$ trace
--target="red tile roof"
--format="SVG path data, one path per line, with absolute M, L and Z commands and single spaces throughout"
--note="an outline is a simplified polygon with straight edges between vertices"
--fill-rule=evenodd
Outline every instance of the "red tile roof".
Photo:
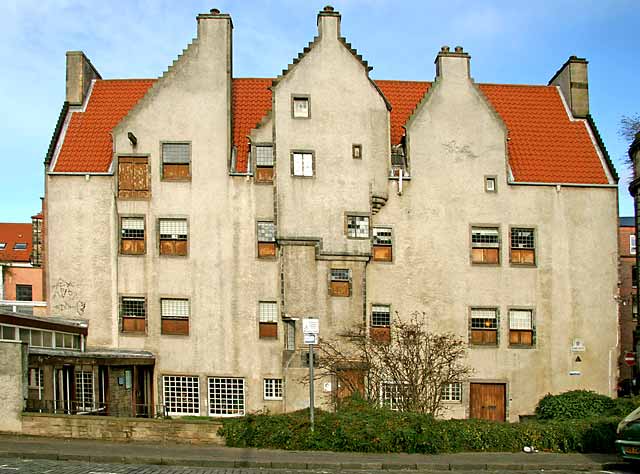
M 111 131 L 129 111 L 145 94 L 155 80 L 97 80 L 94 84 L 90 99 L 84 112 L 74 112 L 71 117 L 55 166 L 54 172 L 108 172 L 112 159 L 112 140 Z
M 567 113 L 559 92 L 555 86 L 537 86 L 480 84 L 480 88 L 508 127 L 510 141 L 508 142 L 509 162 L 516 181 L 536 182 L 598 184 L 607 184 L 608 180 L 601 161 L 592 142 L 584 121 L 571 121 Z
M 29 262 L 32 248 L 32 224 L 28 223 L 0 223 L 0 262 Z M 16 243 L 27 243 L 26 250 L 15 250 L 14 248 Z
M 506 124 L 509 134 L 508 150 L 511 168 L 516 181 L 533 182 L 604 184 L 608 182 L 602 163 L 591 140 L 584 121 L 571 121 L 565 109 L 557 88 L 553 86 L 506 85 L 479 84 L 480 89 Z M 142 97 L 154 80 L 97 80 L 94 86 L 86 111 L 73 113 L 54 171 L 97 172 L 108 172 L 112 157 L 111 130 Z M 249 147 L 247 137 L 271 108 L 271 79 L 233 79 L 233 140 L 237 150 L 237 171 L 246 172 Z M 391 104 L 391 141 L 393 145 L 400 143 L 406 122 L 431 86 L 431 82 L 379 80 L 375 82 Z
M 263 79 L 241 78 L 233 80 L 233 141 L 236 148 L 236 169 L 240 172 L 246 172 L 249 149 L 249 141 L 247 137 L 271 108 L 272 104 L 272 94 L 270 89 L 273 79 Z

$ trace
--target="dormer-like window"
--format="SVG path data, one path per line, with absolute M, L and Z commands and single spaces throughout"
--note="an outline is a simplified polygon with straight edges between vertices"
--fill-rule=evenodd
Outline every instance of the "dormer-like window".
M 307 96 L 292 96 L 292 116 L 294 119 L 303 118 L 310 118 L 310 98 Z
M 14 244 L 14 246 L 13 250 L 26 250 L 27 248 L 27 243 L 22 242 L 18 242 Z

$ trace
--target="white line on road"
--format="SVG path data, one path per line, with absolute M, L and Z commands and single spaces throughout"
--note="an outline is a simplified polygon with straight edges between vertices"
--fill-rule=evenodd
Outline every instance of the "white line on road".
M 15 471 L 19 470 L 19 468 L 13 467 L 9 467 L 8 465 L 4 464 L 2 465 L 0 465 L 0 470 L 11 470 Z

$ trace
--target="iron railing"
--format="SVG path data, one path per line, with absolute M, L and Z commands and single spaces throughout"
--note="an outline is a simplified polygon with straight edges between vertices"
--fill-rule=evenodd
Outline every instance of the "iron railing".
M 153 418 L 158 418 L 167 417 L 168 415 L 165 405 L 157 404 L 152 405 L 144 404 L 110 404 L 102 402 L 87 403 L 86 401 L 78 400 L 49 400 L 25 399 L 25 404 L 24 411 L 32 413 L 41 413 L 98 416 L 130 417 Z

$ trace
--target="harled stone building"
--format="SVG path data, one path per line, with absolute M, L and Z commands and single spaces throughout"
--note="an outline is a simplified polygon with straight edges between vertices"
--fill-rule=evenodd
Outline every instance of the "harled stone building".
M 274 413 L 307 407 L 307 349 L 302 340 L 301 318 L 319 317 L 321 337 L 330 337 L 364 320 L 376 338 L 385 338 L 395 319 L 417 310 L 426 312 L 433 329 L 452 331 L 468 340 L 473 379 L 447 387 L 447 416 L 514 420 L 531 413 L 541 396 L 582 387 L 613 396 L 617 379 L 617 177 L 589 113 L 587 61 L 572 56 L 545 86 L 478 84 L 471 77 L 471 56 L 460 47 L 443 47 L 435 56 L 435 81 L 372 80 L 368 64 L 341 35 L 340 14 L 328 6 L 318 14 L 318 33 L 281 75 L 271 80 L 233 77 L 231 17 L 216 10 L 197 16 L 197 36 L 160 79 L 105 80 L 82 52 L 67 52 L 67 97 L 46 159 L 46 285 L 52 315 L 88 320 L 87 348 L 152 353 L 156 364 L 139 381 L 135 403 L 158 406 L 171 415 L 234 416 L 267 408 Z M 330 405 L 340 389 L 334 379 L 316 381 L 321 404 Z M 102 403 L 113 403 L 105 391 Z

